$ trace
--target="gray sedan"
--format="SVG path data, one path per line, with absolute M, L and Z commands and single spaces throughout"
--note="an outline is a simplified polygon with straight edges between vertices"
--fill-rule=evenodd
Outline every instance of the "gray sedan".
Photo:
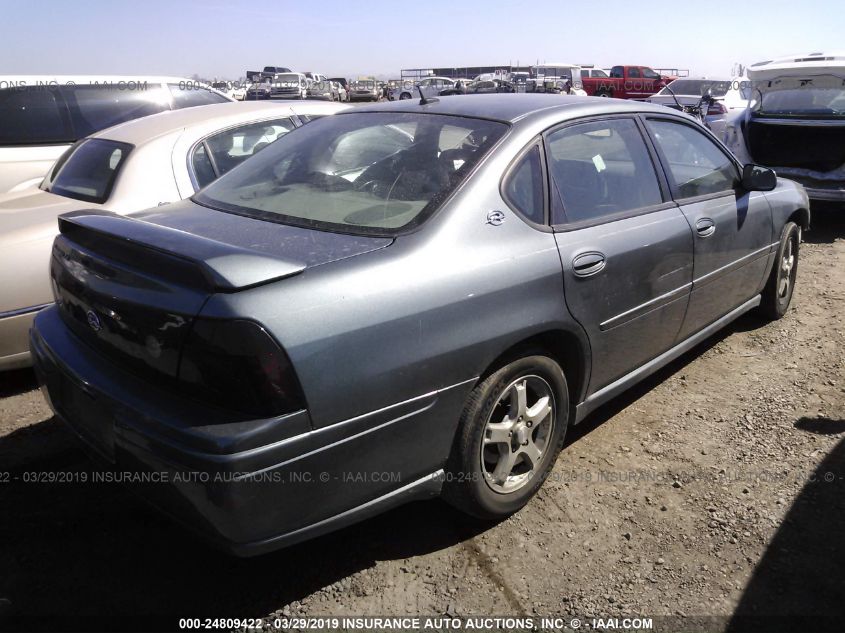
M 136 473 L 142 494 L 216 543 L 242 555 L 264 552 L 349 524 L 406 501 L 440 495 L 469 514 L 493 520 L 517 511 L 535 494 L 556 460 L 567 430 L 602 404 L 752 309 L 776 320 L 787 311 L 795 284 L 801 231 L 809 226 L 808 199 L 800 186 L 753 165 L 741 165 L 709 132 L 688 117 L 665 108 L 629 101 L 541 95 L 487 95 L 418 103 L 415 99 L 355 109 L 316 121 L 281 139 L 185 201 L 128 218 L 103 211 L 81 211 L 62 217 L 50 267 L 57 304 L 39 313 L 30 337 L 36 369 L 55 412 L 112 468 Z

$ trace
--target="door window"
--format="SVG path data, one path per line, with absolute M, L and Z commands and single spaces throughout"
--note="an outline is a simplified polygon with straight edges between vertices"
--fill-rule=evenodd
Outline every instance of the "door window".
M 549 172 L 563 206 L 563 210 L 555 209 L 553 223 L 589 221 L 644 207 L 660 204 L 663 200 L 658 180 L 645 143 L 634 119 L 612 119 L 568 126 L 550 133 L 547 139 Z
M 228 102 L 230 100 L 221 95 L 203 87 L 190 82 L 186 82 L 183 84 L 168 84 L 173 100 L 173 108 L 178 109 L 203 105 Z
M 64 85 L 60 89 L 69 107 L 75 133 L 80 139 L 95 132 L 117 124 L 158 113 L 169 109 L 166 96 L 159 84 L 143 82 L 121 82 L 114 84 Z
M 641 74 L 639 69 L 635 67 L 629 69 L 628 77 L 631 78 L 641 78 Z
M 733 190 L 738 175 L 734 163 L 717 145 L 702 132 L 682 123 L 664 120 L 648 120 L 647 125 L 661 152 L 672 179 L 676 198 L 688 198 Z
M 62 117 L 64 105 L 58 95 L 58 91 L 48 86 L 33 86 L 0 90 L 0 146 L 64 143 L 72 142 L 76 138 Z

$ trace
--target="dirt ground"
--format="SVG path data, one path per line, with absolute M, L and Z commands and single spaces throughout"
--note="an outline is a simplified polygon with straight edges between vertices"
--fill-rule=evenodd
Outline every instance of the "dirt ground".
M 5 615 L 24 627 L 111 629 L 138 626 L 138 616 L 165 616 L 173 629 L 179 617 L 258 617 L 310 615 L 555 615 L 582 619 L 628 615 L 654 618 L 656 630 L 845 629 L 845 609 L 845 211 L 816 212 L 813 230 L 804 236 L 794 306 L 782 321 L 766 324 L 750 314 L 572 429 L 550 480 L 524 511 L 494 526 L 468 520 L 440 501 L 415 503 L 330 535 L 260 558 L 237 560 L 207 548 L 117 485 L 0 483 L 0 629 Z M 72 436 L 50 414 L 29 371 L 0 375 L 0 472 L 93 470 Z

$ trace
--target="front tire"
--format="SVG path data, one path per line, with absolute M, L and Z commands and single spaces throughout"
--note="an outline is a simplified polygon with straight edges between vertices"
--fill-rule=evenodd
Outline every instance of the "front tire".
M 788 310 L 794 290 L 795 281 L 797 276 L 799 247 L 801 230 L 796 223 L 789 221 L 783 228 L 780 242 L 773 267 L 763 292 L 759 310 L 762 315 L 771 320 L 777 320 L 783 317 Z
M 411 94 L 407 92 L 402 92 L 400 95 L 400 100 L 404 100 L 411 99 Z
M 501 519 L 517 511 L 525 505 L 541 486 L 561 450 L 569 418 L 569 400 L 566 379 L 559 365 L 547 356 L 529 355 L 510 362 L 477 385 L 467 399 L 451 454 L 447 463 L 443 492 L 444 499 L 460 510 L 481 519 Z

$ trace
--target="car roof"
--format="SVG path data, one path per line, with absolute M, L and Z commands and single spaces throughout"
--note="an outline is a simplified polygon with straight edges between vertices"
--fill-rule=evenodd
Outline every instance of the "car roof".
M 187 128 L 196 127 L 209 130 L 220 129 L 242 122 L 267 118 L 288 116 L 291 112 L 307 115 L 323 115 L 335 113 L 350 106 L 320 101 L 302 101 L 294 103 L 281 101 L 263 102 L 248 101 L 203 105 L 164 112 L 122 123 L 93 134 L 90 138 L 101 138 L 128 143 L 138 146 L 165 135 L 179 132 Z
M 616 113 L 637 112 L 652 112 L 664 114 L 667 109 L 663 106 L 627 100 L 567 95 L 518 93 L 514 94 L 463 95 L 445 97 L 422 106 L 417 99 L 386 102 L 359 107 L 349 110 L 345 114 L 364 112 L 418 112 L 490 119 L 513 123 L 529 118 L 542 117 L 556 113 L 565 113 L 572 115 L 563 118 Z

